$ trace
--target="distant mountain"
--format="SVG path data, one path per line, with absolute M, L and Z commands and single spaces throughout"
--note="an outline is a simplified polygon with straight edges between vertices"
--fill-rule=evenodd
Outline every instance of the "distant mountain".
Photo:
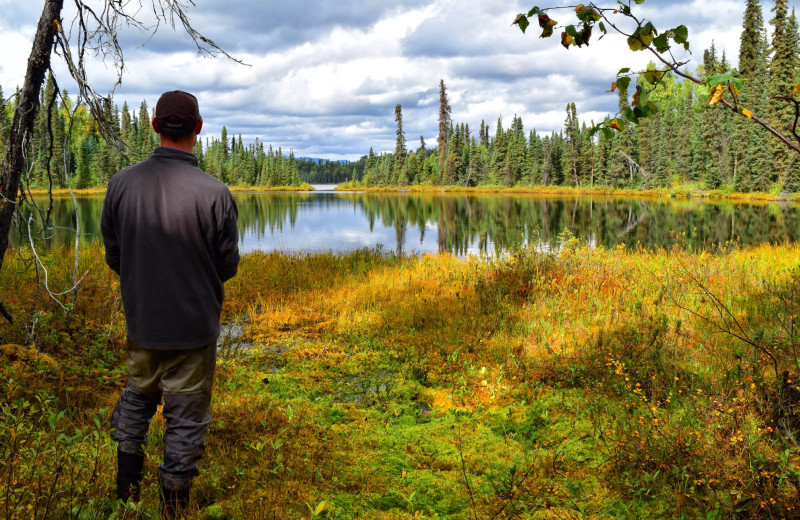
M 296 157 L 295 159 L 298 161 L 305 161 L 314 162 L 320 164 L 326 161 L 326 159 L 319 158 L 305 157 Z M 350 164 L 351 160 L 342 159 L 338 160 L 328 160 L 333 163 L 346 164 Z

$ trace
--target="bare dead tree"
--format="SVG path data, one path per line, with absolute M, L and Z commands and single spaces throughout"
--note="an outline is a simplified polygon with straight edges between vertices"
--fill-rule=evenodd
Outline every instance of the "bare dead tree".
M 620 150 L 619 153 L 626 161 L 631 172 L 631 181 L 632 179 L 633 171 L 638 170 L 642 175 L 644 180 L 643 189 L 647 189 L 649 182 L 649 176 L 647 171 L 639 164 L 632 158 L 627 154 Z
M 132 27 L 151 37 L 163 25 L 186 32 L 198 52 L 209 57 L 223 56 L 238 63 L 243 63 L 229 54 L 212 40 L 201 34 L 192 27 L 187 13 L 190 7 L 195 7 L 195 0 L 150 0 L 154 22 L 150 26 L 142 21 L 146 0 L 102 0 L 98 3 L 87 0 L 73 0 L 77 12 L 67 26 L 61 18 L 65 0 L 45 0 L 33 41 L 25 76 L 11 124 L 5 156 L 0 167 L 0 269 L 2 269 L 4 255 L 9 245 L 9 235 L 14 216 L 19 207 L 18 197 L 26 161 L 26 153 L 30 145 L 43 82 L 54 58 L 62 60 L 78 87 L 78 98 L 86 103 L 92 116 L 98 123 L 101 133 L 111 138 L 109 142 L 117 143 L 108 121 L 103 115 L 103 104 L 109 100 L 115 88 L 123 82 L 124 56 L 118 37 L 122 29 Z M 99 95 L 95 90 L 87 72 L 87 58 L 98 59 L 113 66 L 117 80 L 108 96 Z M 0 313 L 11 322 L 12 317 L 0 302 Z

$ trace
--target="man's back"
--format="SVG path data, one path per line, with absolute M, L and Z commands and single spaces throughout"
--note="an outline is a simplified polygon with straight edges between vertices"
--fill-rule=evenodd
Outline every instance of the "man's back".
M 223 282 L 235 274 L 239 258 L 237 244 L 237 208 L 229 191 L 223 184 L 196 168 L 197 160 L 191 153 L 159 146 L 150 158 L 119 173 L 109 183 L 103 210 L 102 227 L 108 264 L 119 273 L 129 338 L 144 349 L 177 349 L 195 347 L 215 341 L 219 333 L 219 316 L 224 295 Z

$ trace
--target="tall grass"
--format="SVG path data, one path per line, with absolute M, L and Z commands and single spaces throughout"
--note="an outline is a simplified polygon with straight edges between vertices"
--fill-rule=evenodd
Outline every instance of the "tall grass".
M 739 518 L 800 517 L 800 447 L 800 404 L 797 319 L 800 296 L 800 248 L 793 246 L 726 247 L 715 251 L 596 249 L 567 236 L 558 253 L 519 249 L 502 258 L 461 260 L 448 256 L 401 257 L 365 250 L 348 254 L 295 255 L 256 253 L 245 256 L 238 276 L 227 284 L 223 320 L 230 325 L 220 355 L 208 447 L 197 482 L 197 497 L 213 497 L 215 504 L 192 514 L 197 518 Z M 104 420 L 123 383 L 124 329 L 115 279 L 103 265 L 101 249 L 83 251 L 82 262 L 90 271 L 74 308 L 65 311 L 44 297 L 32 315 L 29 303 L 37 288 L 29 272 L 13 255 L 6 258 L 0 290 L 18 318 L 18 326 L 2 328 L 3 342 L 27 347 L 5 347 L 0 362 L 0 402 L 5 402 L 0 437 L 38 439 L 23 456 L 0 452 L 0 474 L 28 475 L 0 488 L 0 518 L 28 518 L 23 512 L 46 507 L 29 491 L 34 481 L 51 490 L 46 517 L 59 518 L 57 511 L 79 511 L 75 517 L 125 516 L 150 518 L 159 514 L 155 478 L 163 421 L 152 424 L 143 503 L 134 511 L 109 502 L 115 466 Z M 22 468 L 57 464 L 49 453 L 64 454 L 58 462 L 74 479 Z M 67 278 L 71 268 L 61 251 L 51 253 L 52 270 Z M 62 441 L 47 420 L 55 414 Z M 74 493 L 68 490 L 85 480 L 93 483 Z

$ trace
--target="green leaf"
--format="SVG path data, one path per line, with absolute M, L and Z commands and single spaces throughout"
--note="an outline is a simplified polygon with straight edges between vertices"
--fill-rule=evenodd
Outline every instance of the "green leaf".
M 623 76 L 625 77 L 621 77 L 617 80 L 617 84 L 618 88 L 623 89 L 627 89 L 630 84 L 631 80 L 631 78 L 627 76 Z
M 566 34 L 573 38 L 571 43 L 579 47 L 584 44 L 584 37 L 582 33 L 578 31 L 575 26 L 567 26 L 565 29 Z M 563 36 L 562 38 L 562 45 L 563 43 Z
M 667 35 L 667 33 L 663 33 L 657 37 L 653 40 L 653 44 L 659 53 L 663 53 L 669 50 L 670 47 Z
M 656 30 L 649 21 L 645 26 L 640 27 L 627 39 L 629 47 L 633 51 L 638 51 L 645 50 L 653 40 Z
M 661 81 L 666 73 L 664 71 L 650 70 L 641 73 L 642 77 L 650 84 L 655 84 Z
M 727 73 L 725 74 L 719 74 L 709 77 L 708 82 L 711 87 L 715 87 L 721 83 L 725 83 L 729 81 L 733 78 L 733 73 Z
M 545 12 L 541 10 L 538 6 L 534 6 L 528 13 L 527 15 L 528 17 L 537 16 L 543 14 L 545 14 Z
M 639 88 L 641 87 L 637 87 L 638 97 L 638 101 L 635 106 L 643 106 L 648 104 L 649 102 L 649 93 L 644 89 Z
M 596 22 L 600 20 L 601 16 L 590 6 L 586 6 L 582 4 L 575 9 L 576 14 L 579 20 L 586 23 Z
M 645 47 L 643 46 L 641 41 L 637 38 L 633 36 L 627 38 L 627 40 L 629 48 L 633 51 L 640 51 L 645 49 Z
M 688 33 L 688 28 L 684 25 L 680 25 L 670 31 L 672 37 L 676 43 L 684 45 L 685 50 L 689 50 Z
M 635 124 L 639 124 L 639 120 L 633 109 L 629 108 L 627 108 L 623 113 L 624 118 L 629 121 Z
M 635 37 L 638 34 L 639 39 L 641 40 L 643 45 L 647 46 L 651 44 L 657 32 L 652 24 L 653 23 L 648 22 L 645 26 L 637 30 L 634 34 Z
M 527 17 L 523 14 L 519 13 L 517 16 L 512 25 L 517 24 L 524 35 L 527 28 L 530 24 Z
M 710 95 L 711 90 L 710 86 L 706 83 L 703 83 L 697 87 L 697 95 L 702 97 L 706 97 Z
M 619 70 L 619 73 L 618 71 L 617 76 L 619 76 L 623 74 L 627 74 L 631 69 L 626 67 Z

